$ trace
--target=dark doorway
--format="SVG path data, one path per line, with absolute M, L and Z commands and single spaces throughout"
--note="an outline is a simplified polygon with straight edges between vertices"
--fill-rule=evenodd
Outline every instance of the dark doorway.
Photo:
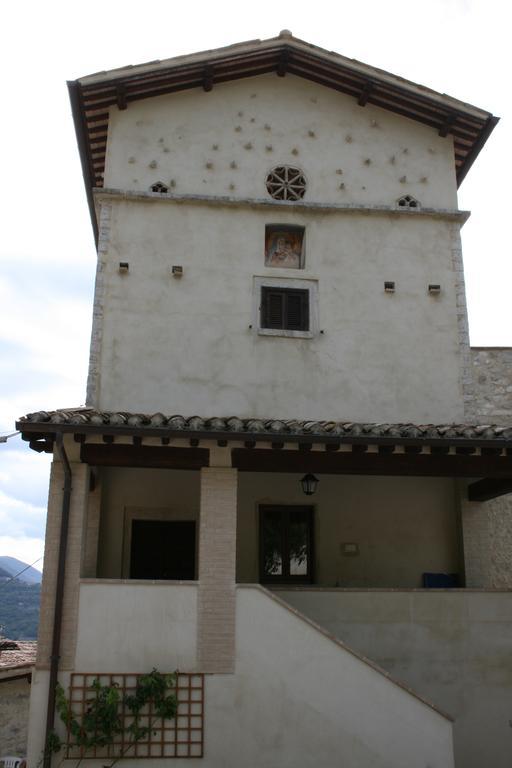
M 132 520 L 132 527 L 130 570 L 130 578 L 137 579 L 166 580 L 195 580 L 196 521 L 174 521 Z
M 313 507 L 303 506 L 261 505 L 260 510 L 260 581 L 264 583 L 281 582 L 313 583 Z

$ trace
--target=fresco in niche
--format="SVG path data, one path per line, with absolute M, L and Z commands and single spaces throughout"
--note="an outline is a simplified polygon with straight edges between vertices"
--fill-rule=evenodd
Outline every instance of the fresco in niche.
M 304 227 L 285 225 L 267 225 L 265 233 L 265 266 L 269 267 L 302 269 L 304 266 Z

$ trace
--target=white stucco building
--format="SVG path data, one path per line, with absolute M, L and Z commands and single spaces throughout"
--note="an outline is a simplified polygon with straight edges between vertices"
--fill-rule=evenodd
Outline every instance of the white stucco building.
M 99 676 L 123 686 L 153 668 L 179 672 L 180 702 L 175 724 L 129 750 L 123 758 L 139 768 L 149 756 L 160 766 L 171 757 L 178 768 L 192 757 L 211 767 L 327 766 L 425 768 L 505 768 L 510 762 L 512 583 L 511 576 L 512 404 L 504 386 L 495 396 L 492 381 L 511 374 L 507 350 L 470 350 L 459 231 L 470 213 L 457 209 L 457 189 L 497 121 L 490 113 L 388 73 L 312 46 L 284 31 L 276 38 L 93 75 L 68 84 L 98 247 L 98 263 L 86 408 L 28 414 L 17 425 L 34 450 L 53 452 L 38 658 L 32 686 L 29 761 L 36 768 L 52 721 L 56 679 L 75 695 Z M 304 495 L 305 476 L 314 475 L 315 492 Z

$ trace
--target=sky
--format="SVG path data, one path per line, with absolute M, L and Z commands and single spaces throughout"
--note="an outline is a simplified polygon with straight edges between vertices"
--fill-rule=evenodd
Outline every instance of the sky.
M 512 131 L 512 95 L 507 74 L 511 68 L 508 4 L 500 0 L 429 0 L 421 3 L 369 0 L 306 3 L 262 0 L 253 5 L 223 0 L 182 3 L 159 0 L 89 0 L 85 5 L 53 0 L 26 0 L 22 3 L 8 3 L 2 11 L 2 42 L 0 48 L 0 85 L 2 93 L 0 215 L 3 222 L 0 243 L 0 434 L 13 432 L 15 418 L 29 412 L 84 404 L 96 256 L 65 82 L 94 72 L 227 45 L 239 41 L 277 36 L 281 29 L 290 29 L 294 36 L 402 76 L 492 112 L 502 118 L 460 189 L 459 207 L 473 212 L 462 231 L 471 341 L 475 346 L 512 346 L 512 325 L 509 318 L 512 267 L 507 214 L 511 164 L 506 142 Z M 41 569 L 50 456 L 34 453 L 16 436 L 0 446 L 0 555 L 14 556 Z

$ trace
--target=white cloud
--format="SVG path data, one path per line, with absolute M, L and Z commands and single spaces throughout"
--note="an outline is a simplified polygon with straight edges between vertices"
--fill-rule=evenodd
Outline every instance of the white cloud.
M 46 510 L 44 506 L 40 506 L 29 503 L 8 495 L 0 490 L 0 530 L 9 534 L 21 537 L 32 538 L 43 538 L 44 531 Z
M 41 538 L 33 538 L 18 536 L 8 536 L 0 535 L 0 556 L 7 556 L 16 558 L 29 565 L 33 564 L 34 568 L 41 571 L 43 566 L 44 540 Z
M 22 442 L 19 438 L 12 438 L 7 445 L 0 443 L 0 505 L 5 498 L 10 498 L 41 508 L 45 507 L 48 490 L 51 455 L 45 454 L 39 454 L 29 449 L 27 444 Z

